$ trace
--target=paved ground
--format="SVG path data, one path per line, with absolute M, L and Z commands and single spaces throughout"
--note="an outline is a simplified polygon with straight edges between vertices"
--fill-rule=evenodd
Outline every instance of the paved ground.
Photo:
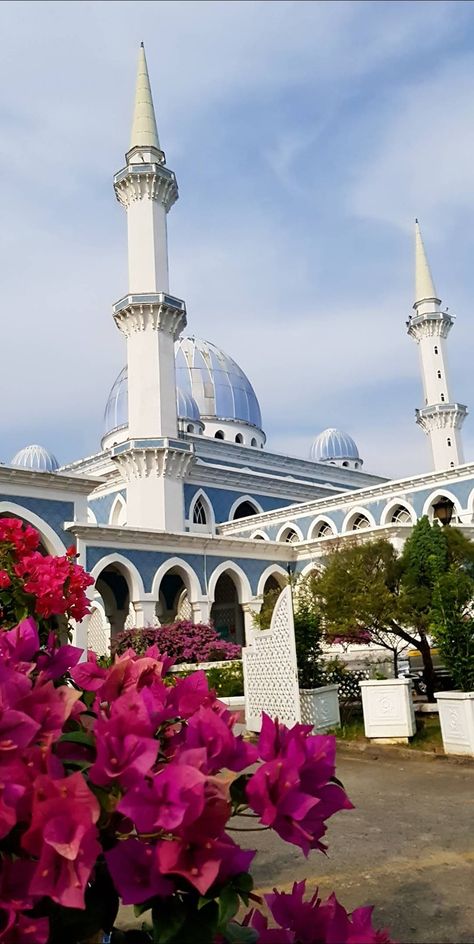
M 306 862 L 302 855 L 270 832 L 246 835 L 238 833 L 241 843 L 255 849 L 257 836 L 259 852 L 253 871 L 258 889 L 269 889 L 274 885 L 291 887 L 294 880 L 307 877 L 312 888 L 318 885 L 324 895 L 334 889 L 344 905 L 350 909 L 362 904 L 374 903 L 377 926 L 390 926 L 394 938 L 402 944 L 474 944 L 474 766 L 465 767 L 441 761 L 386 758 L 375 760 L 364 757 L 341 755 L 336 769 L 356 809 L 339 813 L 330 820 L 327 837 L 329 856 L 314 852 Z
M 271 832 L 234 834 L 241 844 L 258 850 L 253 869 L 257 889 L 269 892 L 274 885 L 290 889 L 293 881 L 307 877 L 309 888 L 319 887 L 323 897 L 334 889 L 343 904 L 350 910 L 362 904 L 374 904 L 376 925 L 390 927 L 394 939 L 402 944 L 474 944 L 474 765 L 466 767 L 439 760 L 432 761 L 386 757 L 376 760 L 364 756 L 340 754 L 336 771 L 357 809 L 338 814 L 330 820 L 327 836 L 329 856 L 314 852 L 307 861 L 298 850 L 281 841 Z M 122 928 L 134 923 L 130 909 L 122 909 Z

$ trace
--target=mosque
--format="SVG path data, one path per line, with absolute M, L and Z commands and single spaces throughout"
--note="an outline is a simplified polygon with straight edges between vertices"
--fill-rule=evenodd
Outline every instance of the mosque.
M 307 571 L 326 554 L 331 543 L 360 531 L 386 537 L 400 548 L 420 515 L 454 521 L 471 535 L 474 518 L 474 464 L 463 461 L 461 430 L 468 409 L 453 399 L 447 370 L 447 340 L 453 321 L 436 293 L 419 227 L 416 223 L 416 299 L 406 327 L 419 348 L 424 401 L 415 419 L 430 441 L 434 471 L 394 481 L 365 472 L 357 445 L 347 432 L 326 428 L 312 443 L 307 460 L 269 452 L 257 396 L 243 369 L 213 343 L 186 333 L 186 302 L 170 294 L 168 275 L 167 215 L 178 198 L 177 182 L 159 140 L 144 47 L 140 48 L 131 137 L 123 168 L 114 175 L 114 194 L 126 213 L 128 238 L 128 291 L 111 308 L 115 324 L 124 337 L 126 357 L 105 405 L 104 435 L 97 453 L 61 467 L 51 452 L 38 445 L 27 446 L 0 468 L 0 515 L 18 515 L 39 529 L 45 550 L 59 554 L 75 542 L 81 561 L 97 581 L 91 590 L 92 612 L 76 629 L 77 642 L 105 653 L 112 635 L 127 627 L 141 627 L 181 618 L 214 622 L 222 636 L 241 643 L 248 638 L 266 590 L 283 584 L 289 571 Z

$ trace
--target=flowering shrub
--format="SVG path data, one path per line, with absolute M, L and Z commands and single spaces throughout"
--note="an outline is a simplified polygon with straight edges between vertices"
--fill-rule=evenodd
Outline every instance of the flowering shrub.
M 82 652 L 72 645 L 59 646 L 52 632 L 42 645 L 36 619 L 31 615 L 0 632 L 0 941 L 9 944 L 75 944 L 112 927 L 120 901 L 135 905 L 138 913 L 151 912 L 154 944 L 284 942 L 292 944 L 386 944 L 388 937 L 372 928 L 370 909 L 359 909 L 349 916 L 335 898 L 304 900 L 304 882 L 294 886 L 292 893 L 267 896 L 267 904 L 277 928 L 271 928 L 258 907 L 262 902 L 253 892 L 249 869 L 255 853 L 239 847 L 231 837 L 231 818 L 237 814 L 253 815 L 262 828 L 273 828 L 283 839 L 300 847 L 306 856 L 311 849 L 323 849 L 327 818 L 352 805 L 335 778 L 335 743 L 332 737 L 311 735 L 311 726 L 295 725 L 291 730 L 264 715 L 258 745 L 252 745 L 233 733 L 234 717 L 208 687 L 203 671 L 169 685 L 163 679 L 172 661 L 152 646 L 142 656 L 129 649 L 105 669 L 91 652 L 86 662 L 79 662 Z M 36 593 L 19 588 L 37 614 Z M 86 575 L 75 571 L 76 582 L 87 583 Z M 76 607 L 87 606 L 74 589 Z M 60 614 L 70 611 L 57 596 Z M 238 916 L 242 904 L 251 908 L 244 917 Z
M 179 621 L 172 624 L 142 629 L 130 629 L 118 634 L 113 645 L 114 654 L 122 654 L 129 648 L 133 648 L 137 654 L 143 654 L 149 646 L 156 645 L 159 652 L 165 652 L 177 663 L 192 663 L 222 661 L 236 659 L 241 657 L 241 646 L 222 640 L 212 625 L 200 624 L 194 624 L 189 621 Z

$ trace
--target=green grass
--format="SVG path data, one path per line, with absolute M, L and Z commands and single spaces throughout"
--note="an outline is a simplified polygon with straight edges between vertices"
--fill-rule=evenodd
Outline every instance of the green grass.
M 435 753 L 443 753 L 442 739 L 438 716 L 427 714 L 422 717 L 417 717 L 416 722 L 417 729 L 414 737 L 410 740 L 408 745 L 411 749 L 427 751 Z M 365 736 L 362 709 L 351 707 L 347 710 L 341 705 L 341 727 L 331 732 L 341 741 L 366 741 Z

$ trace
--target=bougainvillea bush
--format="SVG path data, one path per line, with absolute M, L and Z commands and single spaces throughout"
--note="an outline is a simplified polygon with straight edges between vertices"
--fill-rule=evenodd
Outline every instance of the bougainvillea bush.
M 359 909 L 348 915 L 333 895 L 323 903 L 316 894 L 305 896 L 304 882 L 295 884 L 290 894 L 276 891 L 263 903 L 253 891 L 250 869 L 255 852 L 240 847 L 232 836 L 232 818 L 237 814 L 254 818 L 253 826 L 273 829 L 283 839 L 300 847 L 306 856 L 312 849 L 324 850 L 326 819 L 352 805 L 334 777 L 334 739 L 312 735 L 310 726 L 296 725 L 291 730 L 264 715 L 258 746 L 233 733 L 234 716 L 218 701 L 201 671 L 170 685 L 163 682 L 171 660 L 152 646 L 142 656 L 128 649 L 108 668 L 101 667 L 93 653 L 81 662 L 82 651 L 71 645 L 58 646 L 54 632 L 42 640 L 37 623 L 44 627 L 47 575 L 52 574 L 50 616 L 88 610 L 84 592 L 89 580 L 81 569 L 69 569 L 60 594 L 57 566 L 35 557 L 24 572 L 23 559 L 33 553 L 19 538 L 27 530 L 2 520 L 3 572 L 0 605 L 7 616 L 0 635 L 0 941 L 9 944 L 78 944 L 112 928 L 120 900 L 149 917 L 155 944 L 218 944 L 244 942 L 307 944 L 383 944 L 389 937 L 372 928 L 370 908 Z M 16 591 L 28 613 L 11 627 Z M 75 600 L 68 598 L 71 578 Z
M 195 624 L 189 621 L 179 621 L 174 623 L 157 627 L 148 627 L 144 629 L 130 629 L 118 634 L 113 643 L 113 652 L 120 655 L 132 647 L 137 654 L 143 654 L 148 647 L 155 645 L 159 652 L 166 652 L 176 664 L 223 661 L 241 658 L 241 646 L 221 639 L 213 626 L 206 624 Z

